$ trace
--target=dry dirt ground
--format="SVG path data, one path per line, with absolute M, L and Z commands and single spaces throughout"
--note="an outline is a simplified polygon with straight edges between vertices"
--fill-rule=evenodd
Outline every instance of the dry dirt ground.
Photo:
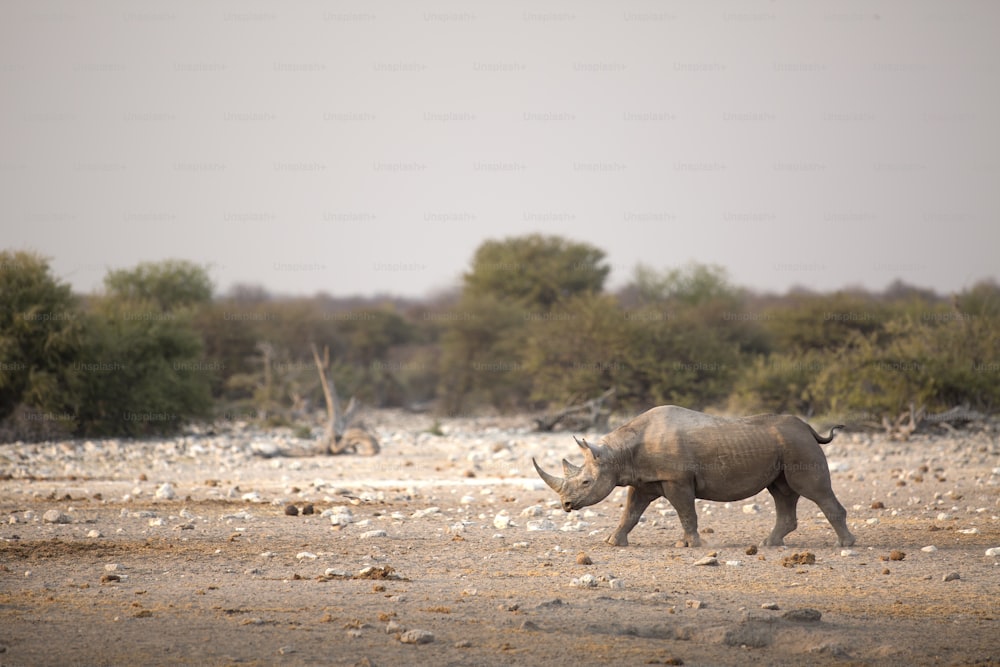
M 705 547 L 675 548 L 681 529 L 665 500 L 650 507 L 625 549 L 602 543 L 618 519 L 624 497 L 620 491 L 587 511 L 564 514 L 531 468 L 532 455 L 553 471 L 562 457 L 580 461 L 569 434 L 532 434 L 528 420 L 447 420 L 435 436 L 429 417 L 387 412 L 368 416 L 383 445 L 378 457 L 261 457 L 297 444 L 284 434 L 255 433 L 238 424 L 224 434 L 193 433 L 170 441 L 0 444 L 0 665 L 457 665 L 737 664 L 1000 665 L 1000 558 L 986 553 L 1000 544 L 1000 435 L 995 425 L 901 443 L 866 434 L 842 434 L 826 448 L 837 492 L 859 542 L 848 551 L 836 546 L 834 533 L 809 500 L 799 504 L 799 526 L 782 547 L 747 551 L 770 531 L 774 508 L 767 493 L 736 503 L 698 503 Z M 311 503 L 313 514 L 286 515 L 288 504 L 302 511 Z M 693 565 L 713 552 L 719 565 Z

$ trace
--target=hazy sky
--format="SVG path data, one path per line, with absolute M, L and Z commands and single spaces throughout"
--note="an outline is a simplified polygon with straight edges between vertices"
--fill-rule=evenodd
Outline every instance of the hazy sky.
M 107 269 L 172 257 L 209 264 L 219 292 L 241 282 L 261 284 L 275 292 L 422 296 L 456 284 L 482 240 L 537 231 L 589 242 L 607 251 L 613 288 L 625 283 L 637 261 L 662 269 L 695 261 L 722 264 L 738 285 L 779 292 L 797 284 L 825 291 L 854 284 L 879 289 L 896 278 L 947 293 L 1000 274 L 1000 2 L 673 2 L 662 0 L 603 2 L 95 2 L 0 3 L 0 248 L 36 250 L 52 258 L 53 271 L 80 291 L 97 289 Z

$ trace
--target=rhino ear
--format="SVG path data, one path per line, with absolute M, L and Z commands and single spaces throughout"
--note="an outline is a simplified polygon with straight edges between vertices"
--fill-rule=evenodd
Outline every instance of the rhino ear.
M 578 439 L 574 435 L 574 439 L 578 445 L 585 453 L 589 453 L 593 458 L 598 459 L 598 449 L 594 447 L 587 443 L 585 439 Z

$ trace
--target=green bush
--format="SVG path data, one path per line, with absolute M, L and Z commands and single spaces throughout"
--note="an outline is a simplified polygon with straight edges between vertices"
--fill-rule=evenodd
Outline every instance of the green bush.
M 47 260 L 33 253 L 5 251 L 0 253 L 0 340 L 0 435 L 7 439 L 33 439 L 59 436 L 75 429 L 75 384 L 69 368 L 80 351 L 82 326 L 78 304 L 67 284 L 60 283 L 51 275 Z

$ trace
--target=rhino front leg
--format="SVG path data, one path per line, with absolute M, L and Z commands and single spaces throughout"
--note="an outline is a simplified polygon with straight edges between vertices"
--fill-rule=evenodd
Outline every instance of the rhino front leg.
M 684 535 L 683 539 L 676 543 L 676 547 L 697 547 L 701 545 L 700 538 L 697 528 L 698 521 L 695 506 L 695 495 L 690 484 L 663 482 L 662 487 L 662 493 L 676 510 Z
M 640 489 L 630 485 L 628 492 L 625 509 L 621 519 L 613 534 L 608 537 L 606 541 L 613 546 L 628 546 L 627 535 L 638 523 L 642 515 L 652 501 L 660 496 L 659 492 L 648 489 Z

